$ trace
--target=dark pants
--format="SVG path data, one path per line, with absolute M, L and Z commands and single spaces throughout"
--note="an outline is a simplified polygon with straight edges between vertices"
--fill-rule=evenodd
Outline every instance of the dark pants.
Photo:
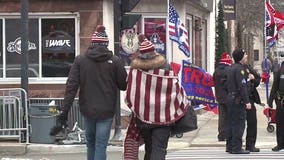
M 277 145 L 280 147 L 284 148 L 284 105 L 283 103 L 281 107 L 281 102 L 278 100 L 274 101 L 276 102 L 276 130 Z
M 226 150 L 229 151 L 239 152 L 242 148 L 242 137 L 244 132 L 245 126 L 246 114 L 246 110 L 244 104 L 239 103 L 239 101 L 236 101 L 233 97 L 229 96 L 228 97 L 228 104 L 227 102 L 228 110 L 228 119 L 227 128 L 228 130 L 226 142 Z
M 165 159 L 167 152 L 168 141 L 170 136 L 170 131 L 171 127 L 169 126 L 160 126 L 162 127 L 148 128 L 149 129 L 146 128 L 140 129 L 140 132 L 144 140 L 145 146 L 145 153 L 144 160 L 165 160 Z
M 226 103 L 219 103 L 218 106 L 218 117 L 219 115 L 218 122 L 218 139 L 225 139 L 226 137 L 227 120 L 227 107 Z
M 257 134 L 257 121 L 256 108 L 253 102 L 251 104 L 251 108 L 250 110 L 246 110 L 247 129 L 246 130 L 247 134 L 246 135 L 246 149 L 250 150 L 251 148 L 255 147 L 256 140 Z

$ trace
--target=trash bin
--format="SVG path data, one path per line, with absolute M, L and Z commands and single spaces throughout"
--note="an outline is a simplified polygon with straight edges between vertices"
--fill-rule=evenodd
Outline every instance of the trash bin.
M 56 125 L 56 117 L 58 114 L 57 106 L 56 105 L 42 104 L 31 104 L 29 108 L 29 118 L 31 127 L 30 132 L 31 130 L 31 134 L 30 139 L 32 143 L 54 143 L 54 137 L 49 135 L 51 128 Z

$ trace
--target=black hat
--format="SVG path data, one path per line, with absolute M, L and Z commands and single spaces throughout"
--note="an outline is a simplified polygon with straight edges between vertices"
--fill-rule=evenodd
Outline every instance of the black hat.
M 232 55 L 235 62 L 236 63 L 242 60 L 243 57 L 245 53 L 246 52 L 242 49 L 236 49 L 234 50 Z

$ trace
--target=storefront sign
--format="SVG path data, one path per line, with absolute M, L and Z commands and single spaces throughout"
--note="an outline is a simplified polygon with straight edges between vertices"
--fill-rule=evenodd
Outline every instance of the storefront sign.
M 21 54 L 21 37 L 19 37 L 13 42 L 9 42 L 8 44 L 7 51 L 10 52 L 15 52 L 19 54 Z M 29 42 L 28 50 L 35 50 L 37 49 L 35 43 L 33 43 Z
M 162 54 L 165 54 L 165 45 L 160 39 L 160 35 L 159 37 L 158 33 L 153 33 L 151 37 L 150 36 L 150 41 L 154 44 L 155 48 L 155 51 Z
M 43 48 L 44 52 L 49 52 L 53 53 L 60 52 L 64 53 L 73 52 L 74 48 L 74 41 L 72 37 L 70 36 L 65 32 L 60 31 L 56 31 L 54 32 L 53 32 L 48 35 L 43 37 Z
M 121 40 L 121 46 L 124 51 L 129 54 L 135 53 L 138 50 L 139 46 L 139 41 L 137 33 L 132 29 L 127 29 L 127 31 L 126 29 L 122 35 Z
M 224 18 L 226 20 L 235 20 L 236 18 L 236 0 L 224 0 L 223 2 Z

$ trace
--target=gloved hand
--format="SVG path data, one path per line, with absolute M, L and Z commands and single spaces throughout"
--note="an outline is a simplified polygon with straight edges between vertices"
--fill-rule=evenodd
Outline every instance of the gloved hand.
M 58 116 L 59 124 L 61 126 L 63 127 L 61 128 L 66 128 L 67 127 L 68 113 L 67 114 L 63 112 Z
M 55 136 L 61 132 L 65 132 L 65 130 L 67 127 L 67 119 L 68 115 L 66 116 L 67 115 L 62 112 L 59 116 L 58 114 L 58 118 L 59 124 L 52 127 L 49 134 L 52 136 Z

